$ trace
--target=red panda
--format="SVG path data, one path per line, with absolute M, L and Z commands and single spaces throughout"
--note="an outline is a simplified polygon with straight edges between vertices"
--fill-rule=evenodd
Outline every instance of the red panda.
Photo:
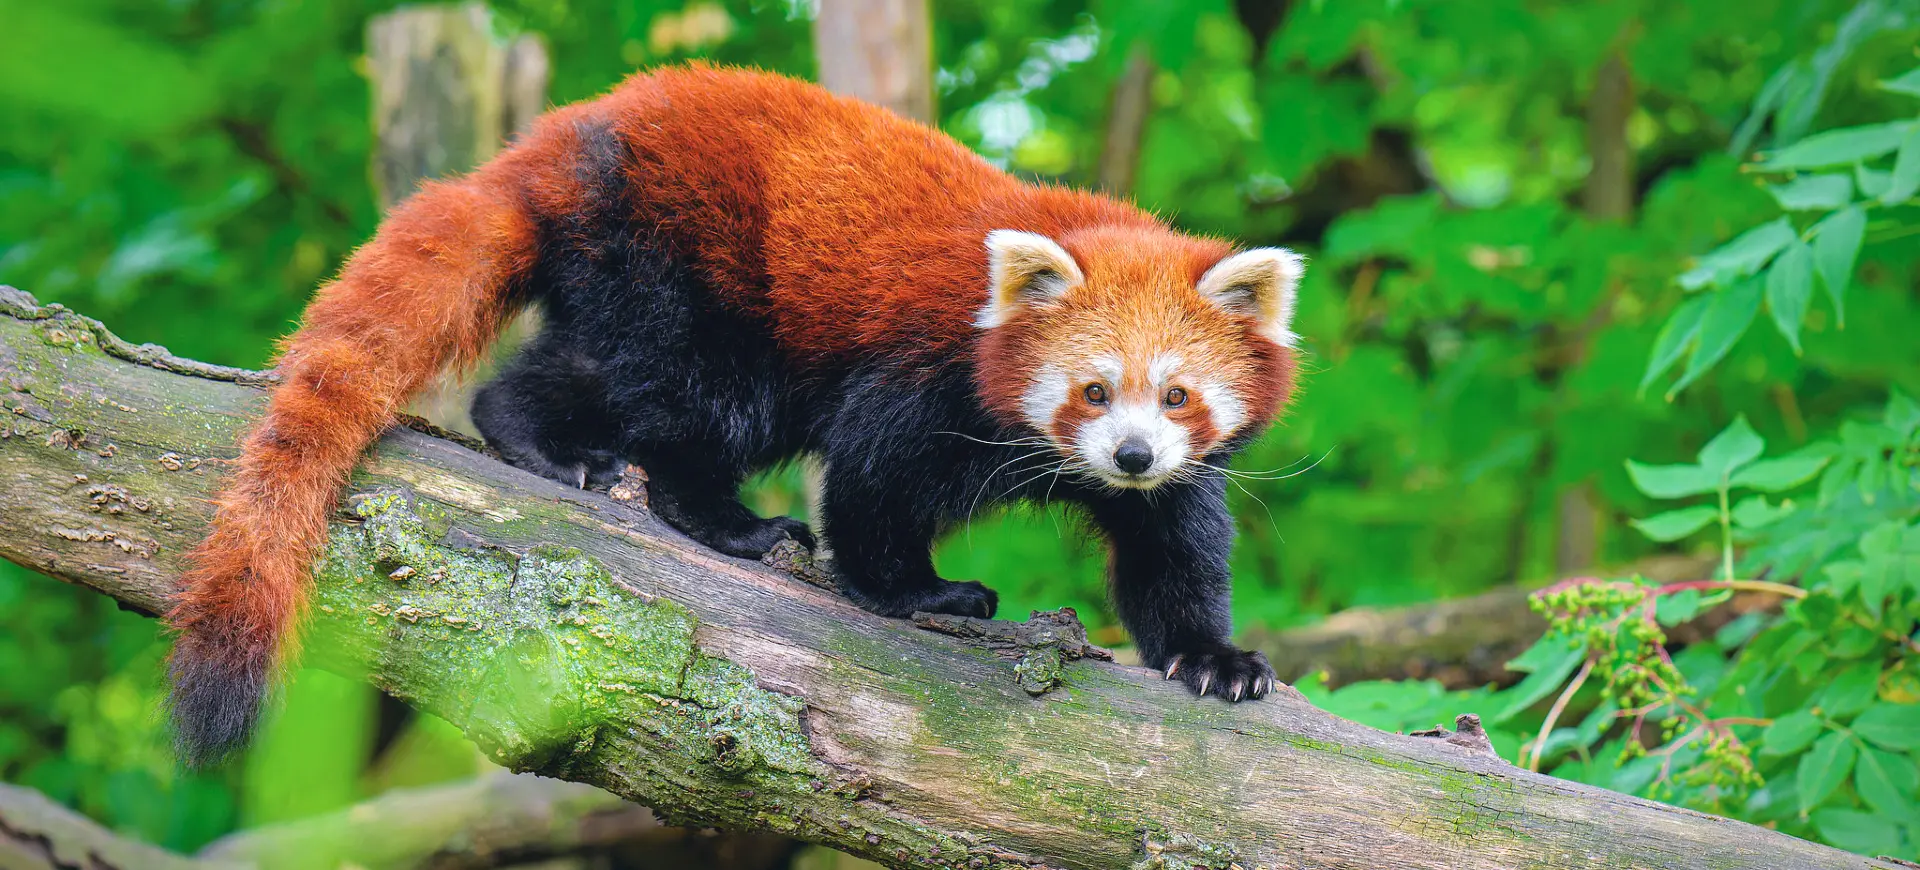
M 1221 467 L 1270 423 L 1293 392 L 1295 339 L 1290 326 L 1302 259 L 1280 248 L 1236 251 L 1224 241 L 1181 234 L 1136 207 L 1099 195 L 1017 181 L 936 131 L 798 80 L 695 65 L 636 75 L 602 98 L 554 110 L 490 163 L 461 178 L 422 186 L 314 299 L 277 361 L 281 378 L 263 419 L 250 430 L 172 611 L 171 704 L 180 754 L 192 764 L 215 760 L 246 741 L 277 666 L 295 651 L 292 632 L 332 509 L 352 467 L 401 406 L 443 370 L 473 365 L 517 309 L 538 304 L 545 326 L 474 400 L 474 421 L 508 462 L 577 487 L 591 485 L 630 461 L 647 469 L 650 507 L 670 524 L 719 552 L 752 559 L 785 538 L 815 544 L 804 523 L 753 515 L 736 496 L 748 472 L 808 452 L 825 460 L 822 524 L 843 590 L 862 607 L 893 617 L 924 611 L 991 616 L 998 597 L 982 584 L 944 581 L 932 569 L 931 543 L 988 501 L 1055 500 L 1079 507 L 1109 539 L 1113 601 L 1148 666 L 1229 701 L 1262 697 L 1276 679 L 1263 655 L 1230 645 L 1228 557 L 1233 536 Z

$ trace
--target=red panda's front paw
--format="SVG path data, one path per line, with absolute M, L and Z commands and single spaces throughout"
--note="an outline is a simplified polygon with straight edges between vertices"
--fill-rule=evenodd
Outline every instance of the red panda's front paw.
M 1262 698 L 1278 686 L 1277 675 L 1262 652 L 1220 645 L 1169 655 L 1161 669 L 1165 679 L 1181 681 L 1199 695 L 1213 694 L 1230 702 Z

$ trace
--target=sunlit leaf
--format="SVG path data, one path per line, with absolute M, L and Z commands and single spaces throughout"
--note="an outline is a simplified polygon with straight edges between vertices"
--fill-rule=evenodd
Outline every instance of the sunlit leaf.
M 1920 125 L 1916 125 L 1901 144 L 1887 189 L 1878 197 L 1883 204 L 1892 205 L 1903 203 L 1920 190 Z
M 1767 303 L 1776 326 L 1792 347 L 1797 356 L 1801 353 L 1799 335 L 1813 284 L 1812 261 L 1812 250 L 1796 237 L 1773 262 L 1766 273 L 1766 293 Z
M 1501 693 L 1498 697 L 1507 703 L 1489 720 L 1495 723 L 1503 722 L 1524 711 L 1561 687 L 1586 656 L 1585 646 L 1568 644 L 1563 636 L 1549 635 L 1508 664 L 1509 669 L 1528 672 L 1528 676 L 1519 683 Z
M 1873 702 L 1880 674 L 1880 664 L 1877 660 L 1858 662 L 1848 667 L 1832 678 L 1818 696 L 1817 704 L 1824 714 L 1833 717 L 1845 717 L 1861 712 Z
M 1794 509 L 1789 502 L 1774 506 L 1763 496 L 1750 496 L 1733 505 L 1730 514 L 1732 522 L 1738 527 L 1749 530 L 1760 529 L 1776 522 L 1793 513 Z
M 1698 258 L 1694 268 L 1680 276 L 1679 281 L 1682 286 L 1691 290 L 1714 284 L 1722 284 L 1734 278 L 1752 274 L 1797 236 L 1787 218 L 1780 218 L 1745 231 L 1715 250 Z
M 1914 96 L 1920 96 L 1920 68 L 1916 68 L 1894 78 L 1879 82 L 1881 89 Z
M 1700 505 L 1667 512 L 1643 519 L 1632 520 L 1632 525 L 1653 541 L 1668 542 L 1680 539 L 1692 534 L 1718 518 L 1718 508 L 1707 505 Z
M 1881 702 L 1874 704 L 1859 715 L 1850 726 L 1854 732 L 1864 739 L 1888 749 L 1905 751 L 1920 747 L 1920 705 Z
M 1727 476 L 1756 459 L 1764 449 L 1765 442 L 1753 429 L 1743 413 L 1706 444 L 1698 454 L 1699 464 L 1706 473 L 1718 479 Z
M 1803 749 L 1819 735 L 1824 727 L 1822 720 L 1809 710 L 1799 710 L 1777 718 L 1763 730 L 1760 740 L 1762 755 L 1773 756 L 1794 754 Z
M 1628 459 L 1625 466 L 1636 489 L 1652 498 L 1672 499 L 1718 491 L 1720 478 L 1697 465 L 1646 465 Z
M 1816 741 L 1808 752 L 1799 759 L 1795 780 L 1800 812 L 1805 813 L 1822 802 L 1851 774 L 1858 750 L 1846 734 L 1829 733 Z
M 168 133 L 205 118 L 218 107 L 217 82 L 194 68 L 192 59 L 161 41 L 149 39 L 134 28 L 117 26 L 79 11 L 76 4 L 13 2 L 0 5 L 10 33 L 32 36 L 10 40 L 7 50 L 0 52 L 0 100 L 16 105 L 31 105 L 65 116 L 83 116 L 87 123 L 125 135 L 145 136 Z
M 1875 809 L 1890 816 L 1905 817 L 1914 811 L 1920 798 L 1920 770 L 1910 758 L 1868 746 L 1860 753 L 1856 766 L 1855 786 L 1862 799 Z
M 1877 199 L 1882 196 L 1891 184 L 1891 171 L 1874 169 L 1861 164 L 1856 164 L 1854 171 L 1855 182 L 1862 196 L 1872 199 Z
M 1732 477 L 1732 486 L 1772 493 L 1780 492 L 1800 485 L 1812 479 L 1831 459 L 1829 455 L 1813 453 L 1801 453 L 1759 461 L 1743 468 Z
M 1895 819 L 1851 809 L 1831 807 L 1812 813 L 1811 820 L 1824 839 L 1842 848 L 1862 854 L 1882 854 L 1899 850 L 1900 839 Z
M 1656 337 L 1655 346 L 1639 388 L 1642 391 L 1677 362 L 1685 353 L 1699 332 L 1700 326 L 1712 298 L 1705 294 L 1689 298 L 1676 308 Z
M 1668 392 L 1668 398 L 1676 395 L 1725 356 L 1745 332 L 1757 313 L 1763 290 L 1763 280 L 1757 276 L 1751 276 L 1730 286 L 1717 290 L 1701 322 L 1700 333 L 1684 373 Z
M 1830 210 L 1845 206 L 1851 201 L 1854 185 L 1851 177 L 1844 172 L 1797 176 L 1781 184 L 1769 186 L 1767 190 L 1784 209 L 1790 211 L 1817 210 Z
M 1914 123 L 1905 120 L 1838 129 L 1809 136 L 1785 148 L 1769 153 L 1757 168 L 1763 171 L 1778 171 L 1819 168 L 1871 159 L 1895 151 Z
M 1856 259 L 1864 237 L 1866 222 L 1866 212 L 1859 206 L 1854 206 L 1829 216 L 1813 227 L 1813 251 L 1814 263 L 1832 301 L 1840 324 L 1845 324 L 1844 293 L 1850 281 Z

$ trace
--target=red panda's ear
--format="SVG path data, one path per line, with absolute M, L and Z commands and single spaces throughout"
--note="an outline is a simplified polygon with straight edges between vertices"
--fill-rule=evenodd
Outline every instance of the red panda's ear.
M 1257 322 L 1261 333 L 1282 346 L 1293 347 L 1298 338 L 1291 330 L 1297 286 L 1304 272 L 1304 259 L 1297 254 L 1285 248 L 1258 248 L 1229 256 L 1210 268 L 1198 282 L 1197 290 L 1206 298 L 1227 311 L 1251 317 Z
M 1006 322 L 1022 309 L 1051 302 L 1084 283 L 1083 273 L 1071 255 L 1057 243 L 1043 235 L 1013 230 L 994 230 L 986 236 L 989 265 L 989 295 L 974 324 L 983 329 L 994 328 Z

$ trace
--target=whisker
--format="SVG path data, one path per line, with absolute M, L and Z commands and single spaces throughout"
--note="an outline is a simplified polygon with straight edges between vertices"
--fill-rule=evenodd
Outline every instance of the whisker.
M 932 434 L 950 435 L 963 438 L 979 444 L 993 446 L 1026 446 L 1041 445 L 1052 446 L 1052 440 L 1042 436 L 1027 436 L 1011 441 L 995 441 L 982 439 L 960 432 L 941 430 Z
M 1328 458 L 1333 451 L 1332 447 L 1321 457 L 1305 468 L 1285 474 L 1277 474 L 1258 472 L 1248 472 L 1216 467 L 1215 469 L 1231 477 L 1249 480 L 1272 481 L 1283 480 L 1302 475 L 1311 471 Z
M 968 546 L 972 547 L 971 534 L 971 522 L 981 503 L 985 490 L 996 476 L 1009 466 L 1043 456 L 1051 450 L 1050 444 L 1049 447 L 1036 450 L 1015 457 L 1001 464 L 983 478 L 982 484 L 968 511 L 966 521 L 968 525 L 967 536 Z M 1023 468 L 1012 473 L 1021 474 L 1031 469 Z
M 998 495 L 996 499 L 1004 498 L 1009 494 L 1031 483 L 1049 475 L 1056 475 L 1072 460 L 1068 459 L 1056 464 L 1041 472 L 1018 483 Z

